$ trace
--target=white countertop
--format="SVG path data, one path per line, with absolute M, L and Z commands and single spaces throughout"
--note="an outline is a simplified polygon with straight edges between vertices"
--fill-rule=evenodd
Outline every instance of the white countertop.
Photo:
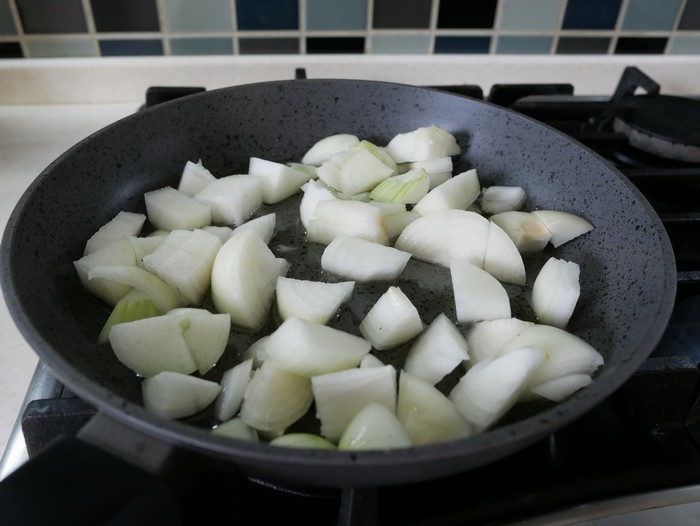
M 481 57 L 427 56 L 347 56 L 303 56 L 299 57 L 271 57 L 92 59 L 10 60 L 0 62 L 0 227 L 4 228 L 11 211 L 27 186 L 49 163 L 75 143 L 104 126 L 134 111 L 142 102 L 146 87 L 153 85 L 203 86 L 208 89 L 249 82 L 292 78 L 296 67 L 306 67 L 308 78 L 357 78 L 412 83 L 421 85 L 467 83 L 480 85 L 487 94 L 492 84 L 511 82 L 572 82 L 578 94 L 611 95 L 625 65 L 636 65 L 660 83 L 664 93 L 697 93 L 700 82 L 700 59 L 691 57 L 581 57 L 485 56 Z M 2 301 L 0 307 L 0 452 L 5 450 L 6 441 L 14 424 L 36 364 L 36 357 L 19 333 Z

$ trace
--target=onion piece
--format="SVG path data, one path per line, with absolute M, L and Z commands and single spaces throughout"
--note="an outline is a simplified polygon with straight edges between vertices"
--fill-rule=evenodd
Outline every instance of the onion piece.
M 453 135 L 444 129 L 435 125 L 427 127 L 422 127 L 412 131 L 398 134 L 392 138 L 385 148 L 387 152 L 397 163 L 421 161 L 427 161 L 439 158 L 450 157 L 460 153 L 460 148 Z
M 338 236 L 324 250 L 321 259 L 321 267 L 327 272 L 353 280 L 363 282 L 385 280 L 389 281 L 397 279 L 405 268 L 412 254 L 400 250 L 363 239 L 345 236 Z
M 312 389 L 316 407 L 316 415 L 321 423 L 321 435 L 332 441 L 338 441 L 345 429 L 358 412 L 366 405 L 371 402 L 377 403 L 385 407 L 393 414 L 396 408 L 396 371 L 390 364 L 382 367 L 356 368 L 315 376 L 311 380 Z
M 386 365 L 383 362 L 373 354 L 367 354 L 362 360 L 359 365 L 360 368 L 369 367 L 382 367 Z
M 201 228 L 200 230 L 216 236 L 218 237 L 222 244 L 226 242 L 233 232 L 232 228 L 225 226 L 219 226 L 209 225 Z M 159 236 L 154 239 L 157 239 L 165 236 Z
M 341 151 L 349 149 L 350 147 L 358 145 L 361 142 L 357 136 L 350 134 L 337 134 L 325 137 L 316 142 L 304 155 L 301 160 L 302 164 L 314 165 L 318 166 L 324 163 L 334 155 Z
M 551 234 L 550 242 L 556 248 L 569 241 L 592 230 L 594 226 L 582 217 L 568 212 L 549 210 L 538 210 L 531 213 L 542 221 Z
M 412 446 L 410 438 L 394 414 L 381 404 L 370 403 L 359 411 L 349 424 L 340 439 L 338 446 L 338 450 L 376 450 L 402 448 Z
M 203 166 L 201 159 L 196 164 L 188 160 L 186 163 L 180 178 L 179 184 L 177 189 L 189 196 L 193 196 L 200 191 L 206 186 L 217 179 L 210 171 Z
M 269 445 L 273 446 L 299 448 L 316 449 L 329 449 L 334 450 L 336 449 L 336 445 L 330 441 L 318 435 L 309 433 L 288 433 L 275 438 L 270 441 Z
M 212 313 L 206 309 L 192 308 L 178 308 L 170 311 L 166 315 L 175 317 L 180 320 L 180 325 L 183 330 L 182 335 L 193 358 L 200 374 L 204 375 L 215 365 L 225 350 L 228 341 L 230 330 L 230 317 L 224 313 Z
M 277 310 L 282 320 L 294 317 L 321 324 L 326 324 L 337 311 L 343 303 L 347 302 L 352 294 L 355 283 L 350 281 L 332 283 L 295 279 L 282 276 L 277 278 L 276 291 L 276 300 Z
M 454 176 L 440 185 L 434 188 L 417 203 L 413 209 L 423 216 L 437 211 L 451 209 L 460 209 L 465 210 L 476 200 L 480 193 L 480 186 L 476 169 L 472 169 Z
M 544 359 L 544 354 L 540 349 L 522 347 L 500 357 L 482 361 L 470 368 L 448 395 L 462 415 L 473 424 L 476 432 L 481 432 L 491 426 L 515 405 L 520 395 L 537 369 Z
M 545 225 L 537 216 L 530 212 L 514 211 L 495 214 L 490 217 L 490 221 L 496 224 L 503 229 L 514 242 L 521 254 L 532 254 L 541 252 L 550 240 L 551 234 Z
M 453 166 L 453 162 L 451 157 L 444 157 L 423 161 L 412 162 L 402 165 L 406 167 L 403 171 L 407 171 L 413 169 L 422 169 L 426 171 L 430 180 L 430 190 L 449 180 L 452 176 Z
M 291 168 L 287 165 L 255 157 L 251 157 L 249 160 L 248 174 L 259 178 L 261 183 L 261 187 L 263 202 L 267 204 L 273 204 L 281 201 L 297 193 L 304 184 L 310 179 L 309 173 Z
M 376 155 L 368 148 L 356 148 L 352 150 L 350 155 L 342 154 L 343 158 L 342 164 L 337 176 L 339 186 L 335 187 L 344 194 L 349 195 L 357 194 L 369 191 L 377 185 L 395 173 L 395 163 L 390 159 L 392 166 L 388 166 Z
M 213 264 L 218 252 L 222 246 L 221 240 L 213 234 L 198 229 L 193 231 L 173 230 L 158 247 L 150 254 L 143 257 L 143 264 L 148 271 L 157 276 L 170 285 L 191 304 L 198 305 L 202 304 L 211 284 L 211 275 Z
M 206 380 L 183 374 L 172 372 L 163 372 L 142 382 L 143 399 L 145 408 L 149 411 L 167 419 L 175 419 L 190 416 L 205 408 L 213 402 L 221 388 L 216 382 Z
M 466 437 L 472 434 L 472 426 L 451 401 L 430 383 L 420 378 L 408 373 L 404 370 L 400 372 L 396 416 L 410 438 L 412 445 L 419 445 L 441 443 Z
M 425 170 L 420 169 L 418 170 L 411 170 L 403 174 L 393 176 L 386 178 L 374 187 L 369 194 L 370 199 L 378 201 L 393 202 L 407 204 L 414 204 L 419 202 L 429 191 L 430 180 Z
M 255 332 L 261 329 L 265 322 L 274 298 L 274 290 L 278 276 L 286 274 L 289 265 L 283 260 L 278 260 L 259 235 L 252 230 L 247 230 L 231 237 L 221 248 L 215 258 L 211 275 L 211 294 L 216 311 L 229 313 L 233 324 Z
M 539 322 L 557 327 L 562 329 L 566 328 L 578 301 L 580 294 L 580 285 L 579 281 L 580 269 L 578 263 L 550 257 L 540 270 L 533 284 L 532 291 L 532 306 Z
M 489 221 L 481 215 L 470 211 L 452 209 L 435 212 L 419 218 L 409 224 L 403 231 L 395 243 L 395 248 L 411 253 L 417 259 L 449 268 L 451 259 L 470 262 L 479 267 L 483 266 L 489 231 Z
M 377 301 L 366 315 L 359 325 L 360 332 L 372 345 L 376 350 L 386 350 L 391 349 L 414 338 L 424 329 L 417 309 L 399 287 L 391 286 Z
M 589 374 L 571 374 L 550 380 L 529 388 L 531 392 L 544 398 L 557 402 L 562 401 L 575 392 L 591 384 L 593 380 Z
M 143 258 L 152 253 L 166 240 L 170 232 L 163 231 L 164 235 L 141 237 L 130 236 L 126 237 L 132 246 L 137 261 L 137 265 L 142 268 L 146 268 L 143 262 Z M 213 227 L 207 226 L 201 228 L 204 230 Z
M 305 229 L 309 229 L 309 223 L 314 216 L 315 208 L 319 201 L 338 199 L 325 183 L 318 181 L 310 181 L 302 187 L 304 194 L 300 203 L 300 219 Z
M 503 282 L 524 286 L 527 282 L 524 262 L 521 254 L 514 242 L 503 229 L 494 222 L 490 222 L 483 268 L 487 272 L 499 280 Z
M 500 319 L 480 321 L 473 324 L 467 333 L 466 340 L 469 347 L 470 360 L 473 364 L 491 358 L 495 358 L 501 355 L 502 351 L 508 343 L 518 335 L 526 328 L 535 325 L 531 322 L 514 318 Z
M 357 237 L 385 245 L 388 243 L 388 237 L 383 222 L 381 211 L 376 207 L 364 202 L 342 200 L 338 199 L 328 199 L 317 202 L 312 217 L 309 221 L 307 228 L 307 241 L 328 245 L 337 237 L 342 236 Z
M 116 281 L 104 278 L 90 278 L 89 274 L 93 268 L 109 265 L 124 265 L 136 267 L 137 263 L 136 255 L 130 241 L 126 238 L 121 238 L 74 261 L 74 267 L 83 286 L 92 294 L 109 305 L 113 306 L 126 294 L 131 290 L 132 286 L 122 281 Z
M 265 243 L 269 245 L 275 232 L 276 222 L 276 214 L 273 212 L 250 220 L 232 230 L 231 235 L 237 235 L 246 230 L 252 230 L 256 232 Z
M 257 430 L 249 426 L 239 417 L 237 417 L 220 424 L 212 429 L 212 433 L 218 435 L 236 439 L 248 441 L 256 443 L 259 442 L 259 438 Z
M 260 431 L 280 433 L 304 415 L 311 406 L 313 399 L 310 380 L 306 378 L 281 369 L 272 361 L 266 361 L 254 374 L 247 387 L 241 409 L 241 419 L 248 425 Z
M 160 315 L 161 313 L 150 298 L 144 293 L 135 289 L 134 288 L 117 302 L 98 337 L 98 343 L 103 344 L 108 343 L 110 330 L 116 324 L 138 320 Z
M 394 240 L 398 238 L 406 227 L 421 216 L 418 212 L 412 210 L 390 215 L 384 218 L 384 224 L 389 240 Z
M 108 245 L 112 242 L 124 237 L 138 236 L 140 233 L 146 218 L 145 214 L 120 211 L 115 217 L 98 229 L 98 231 L 90 237 L 86 243 L 84 251 L 84 256 Z
M 357 336 L 323 325 L 296 318 L 288 318 L 267 339 L 264 346 L 269 361 L 273 361 L 280 368 L 298 375 L 310 377 L 358 366 L 363 357 L 370 352 L 371 346 L 369 342 Z
M 238 412 L 242 403 L 245 392 L 252 375 L 253 363 L 253 359 L 250 358 L 225 371 L 220 382 L 222 389 L 216 400 L 215 407 L 215 416 L 220 421 L 227 421 L 234 417 Z
M 424 333 L 420 335 L 407 354 L 403 367 L 406 372 L 427 382 L 431 385 L 435 385 L 460 364 L 469 359 L 468 344 L 457 328 L 445 314 L 440 314 L 433 321 Z
M 457 320 L 462 323 L 511 317 L 510 299 L 503 285 L 494 277 L 484 270 L 469 262 L 453 260 L 450 266 L 450 271 L 456 309 Z
M 146 192 L 144 196 L 148 219 L 153 226 L 159 229 L 172 230 L 192 230 L 212 223 L 212 210 L 209 205 L 171 187 L 165 187 L 158 190 Z
M 480 201 L 481 210 L 486 214 L 490 215 L 503 212 L 520 210 L 525 203 L 527 195 L 523 187 L 515 186 L 490 186 L 483 190 Z
M 263 204 L 262 186 L 259 178 L 246 174 L 237 174 L 219 178 L 205 187 L 194 196 L 197 200 L 208 204 L 211 208 L 211 219 L 213 223 L 234 226 L 241 226 L 251 215 L 256 210 Z

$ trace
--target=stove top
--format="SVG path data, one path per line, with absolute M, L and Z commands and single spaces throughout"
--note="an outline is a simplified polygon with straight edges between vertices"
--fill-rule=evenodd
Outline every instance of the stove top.
M 660 344 L 638 372 L 615 394 L 581 418 L 517 454 L 475 470 L 429 482 L 373 489 L 315 490 L 277 486 L 216 471 L 205 471 L 193 486 L 191 496 L 182 504 L 182 524 L 193 524 L 207 514 L 232 520 L 249 518 L 249 510 L 234 503 L 221 510 L 210 503 L 245 502 L 274 504 L 256 507 L 257 520 L 265 522 L 296 519 L 317 524 L 524 524 L 562 524 L 618 514 L 622 511 L 700 501 L 700 370 L 700 212 L 700 163 L 661 157 L 631 144 L 629 136 L 615 129 L 614 120 L 631 114 L 625 99 L 642 89 L 650 98 L 659 94 L 659 86 L 636 68 L 628 68 L 613 96 L 579 97 L 568 84 L 511 84 L 494 86 L 486 97 L 479 86 L 433 86 L 508 107 L 558 129 L 597 152 L 624 173 L 654 207 L 670 237 L 678 268 L 678 293 L 672 318 Z M 8 464 L 36 454 L 58 436 L 75 434 L 94 414 L 94 410 L 65 389 L 40 365 L 27 397 L 26 409 L 3 458 L 4 471 Z M 147 106 L 185 93 L 172 88 L 148 90 Z

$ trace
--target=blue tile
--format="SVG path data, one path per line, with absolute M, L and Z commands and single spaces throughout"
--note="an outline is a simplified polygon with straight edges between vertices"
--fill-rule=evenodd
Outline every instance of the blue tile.
M 229 55 L 233 53 L 233 44 L 231 38 L 209 38 L 203 37 L 201 38 L 172 38 L 169 40 L 170 46 L 170 51 L 171 55 Z
M 672 30 L 676 19 L 681 2 L 681 0 L 629 0 L 626 10 L 622 26 L 622 30 Z
M 373 35 L 371 39 L 371 54 L 424 54 L 429 53 L 430 47 L 430 35 Z
M 236 0 L 236 7 L 238 30 L 294 30 L 299 28 L 299 19 L 298 0 Z
M 306 0 L 306 26 L 308 30 L 361 30 L 365 29 L 367 20 L 367 2 L 363 0 Z
M 558 28 L 559 15 L 565 0 L 502 0 L 502 6 L 499 26 L 501 29 L 518 30 L 554 30 Z
M 501 54 L 550 54 L 553 38 L 548 36 L 512 36 L 508 35 L 499 37 L 496 43 L 496 53 Z
M 16 35 L 17 31 L 12 14 L 8 4 L 8 0 L 0 0 L 0 35 L 6 36 L 7 35 Z
M 129 56 L 152 55 L 163 55 L 162 41 L 153 39 L 136 39 L 132 40 L 122 39 L 114 40 L 100 40 L 99 45 L 100 51 L 102 56 Z
M 199 0 L 195 2 L 191 0 L 161 0 L 161 9 L 164 25 L 169 32 L 230 32 L 232 28 L 231 5 L 229 0 Z
M 621 4 L 621 0 L 568 0 L 562 27 L 564 29 L 614 29 L 618 16 Z
M 437 36 L 435 39 L 434 53 L 439 54 L 459 54 L 463 53 L 470 54 L 480 54 L 489 53 L 490 43 L 491 38 L 487 36 Z

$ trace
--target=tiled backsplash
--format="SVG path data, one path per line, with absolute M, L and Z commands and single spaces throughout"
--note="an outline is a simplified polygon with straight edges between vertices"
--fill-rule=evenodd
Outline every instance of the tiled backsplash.
M 147 55 L 311 54 L 319 53 L 418 54 L 475 53 L 487 54 L 700 54 L 700 0 L 0 0 L 0 58 Z

